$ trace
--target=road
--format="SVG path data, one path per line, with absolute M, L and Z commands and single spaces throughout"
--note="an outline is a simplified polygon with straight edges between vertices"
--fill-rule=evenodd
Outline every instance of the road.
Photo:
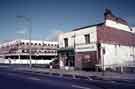
M 0 69 L 0 89 L 135 89 L 135 85 L 134 84 L 135 82 L 130 82 L 130 83 L 118 81 L 114 81 L 94 80 L 75 79 L 71 78 L 62 77 L 54 75 L 50 75 L 46 74 L 32 72 L 22 71 L 15 70 L 9 69 Z

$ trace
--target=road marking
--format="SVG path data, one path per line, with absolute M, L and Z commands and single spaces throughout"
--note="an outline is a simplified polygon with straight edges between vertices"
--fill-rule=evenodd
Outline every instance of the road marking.
M 77 85 L 72 85 L 73 88 L 85 89 L 92 89 L 87 87 Z
M 41 79 L 34 77 L 28 77 L 28 79 L 35 80 L 41 80 Z

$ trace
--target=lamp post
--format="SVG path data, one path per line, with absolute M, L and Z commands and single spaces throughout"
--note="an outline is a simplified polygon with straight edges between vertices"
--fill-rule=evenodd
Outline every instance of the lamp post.
M 72 37 L 74 40 L 74 45 L 73 43 L 74 47 L 73 45 L 74 50 L 73 54 L 74 52 L 74 61 L 73 59 L 74 62 L 73 63 L 75 67 L 75 56 L 76 44 L 76 38 L 75 40 L 76 36 L 75 32 L 74 30 L 74 35 Z

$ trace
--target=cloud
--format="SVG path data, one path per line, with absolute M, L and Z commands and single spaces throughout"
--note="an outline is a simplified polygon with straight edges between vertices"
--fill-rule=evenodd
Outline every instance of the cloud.
M 62 30 L 58 30 L 54 29 L 55 30 L 50 30 L 47 36 L 46 35 L 46 40 L 50 40 L 57 41 L 58 39 L 59 34 L 64 32 Z

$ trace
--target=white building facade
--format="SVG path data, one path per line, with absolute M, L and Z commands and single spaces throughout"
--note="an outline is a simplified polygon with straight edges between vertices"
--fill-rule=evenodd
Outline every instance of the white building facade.
M 60 67 L 63 68 L 67 66 L 70 66 L 78 69 L 95 70 L 98 66 L 98 68 L 105 69 L 110 68 L 115 70 L 116 69 L 122 66 L 124 67 L 128 66 L 129 67 L 134 67 L 135 59 L 135 34 L 134 34 L 126 21 L 118 17 L 114 16 L 110 10 L 106 10 L 106 11 L 104 14 L 105 19 L 103 23 L 92 25 L 80 28 L 74 29 L 73 31 L 60 34 L 59 39 L 59 50 L 58 52 L 60 60 Z M 73 54 L 73 58 L 69 57 L 71 53 Z
M 0 47 L 0 57 L 1 55 L 0 63 L 3 64 L 29 64 L 30 62 L 30 55 L 31 57 L 31 63 L 34 64 L 49 64 L 52 60 L 53 62 L 53 59 L 57 57 L 57 54 L 58 42 L 46 41 L 31 40 L 31 42 L 30 41 L 28 40 L 13 40 L 15 41 L 6 42 L 1 44 Z M 30 42 L 31 44 L 30 46 Z M 30 51 L 31 49 L 31 53 Z

